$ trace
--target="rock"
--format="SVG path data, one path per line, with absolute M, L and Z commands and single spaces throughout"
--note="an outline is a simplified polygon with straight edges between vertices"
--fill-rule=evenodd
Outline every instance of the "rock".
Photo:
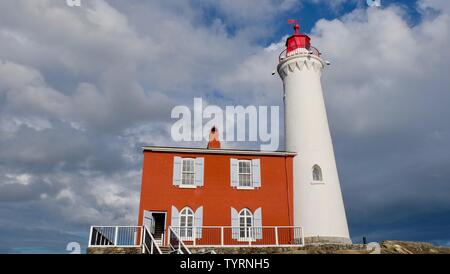
M 87 249 L 87 254 L 141 254 L 143 250 L 139 247 L 91 247 Z
M 382 253 L 389 254 L 450 254 L 450 248 L 446 247 L 437 247 L 430 243 L 419 242 L 399 241 L 384 241 L 380 243 L 382 249 Z
M 369 254 L 373 250 L 368 250 L 367 245 L 357 244 L 315 244 L 302 247 L 268 247 L 264 248 L 252 247 L 239 247 L 207 248 L 203 247 L 199 248 L 190 248 L 192 253 L 208 253 L 212 251 L 216 252 L 218 254 Z M 439 247 L 435 246 L 430 243 L 399 241 L 383 241 L 380 244 L 382 254 L 450 254 L 450 247 Z M 87 254 L 140 254 L 142 249 L 134 247 L 132 248 L 117 247 L 92 247 L 87 250 Z

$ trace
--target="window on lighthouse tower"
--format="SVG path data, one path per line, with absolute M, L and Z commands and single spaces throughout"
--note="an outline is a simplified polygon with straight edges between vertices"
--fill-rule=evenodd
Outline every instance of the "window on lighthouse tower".
M 314 164 L 312 172 L 313 174 L 313 181 L 322 181 L 322 171 L 320 167 L 321 166 L 315 165 Z

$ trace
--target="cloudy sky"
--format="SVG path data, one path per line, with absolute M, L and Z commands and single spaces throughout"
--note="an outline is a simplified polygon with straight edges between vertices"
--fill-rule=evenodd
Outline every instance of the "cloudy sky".
M 282 105 L 280 78 L 271 76 L 286 37 L 292 30 L 286 23 L 287 18 L 302 18 L 302 30 L 311 35 L 313 42 L 333 64 L 323 75 L 324 91 L 351 234 L 355 243 L 365 236 L 371 241 L 390 239 L 430 241 L 442 245 L 450 245 L 450 59 L 450 0 L 382 1 L 382 8 L 368 8 L 364 0 L 217 0 L 155 1 L 133 0 L 82 0 L 82 7 L 68 7 L 65 0 L 0 0 L 0 252 L 65 253 L 67 242 L 80 242 L 85 249 L 91 224 L 119 225 L 136 225 L 139 196 L 142 154 L 141 145 L 177 146 L 170 138 L 170 109 L 179 104 L 192 105 L 194 97 L 202 97 L 206 103 L 222 106 L 238 104 L 267 105 Z M 241 143 L 239 148 L 253 148 L 255 144 Z

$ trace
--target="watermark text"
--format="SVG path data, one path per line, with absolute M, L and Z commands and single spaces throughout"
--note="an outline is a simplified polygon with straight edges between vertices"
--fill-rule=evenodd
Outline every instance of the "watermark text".
M 204 106 L 202 98 L 194 98 L 193 112 L 188 106 L 180 105 L 173 108 L 171 114 L 171 119 L 179 119 L 171 126 L 171 137 L 176 142 L 187 142 L 208 140 L 211 128 L 216 127 L 219 131 L 219 140 L 223 140 L 227 142 L 242 142 L 246 141 L 251 142 L 259 142 L 261 150 L 266 151 L 274 151 L 278 150 L 279 144 L 279 106 L 256 106 L 250 105 L 245 107 L 240 105 L 236 106 L 226 106 L 224 110 L 218 106 L 214 105 L 210 105 Z M 203 123 L 205 118 L 207 123 Z

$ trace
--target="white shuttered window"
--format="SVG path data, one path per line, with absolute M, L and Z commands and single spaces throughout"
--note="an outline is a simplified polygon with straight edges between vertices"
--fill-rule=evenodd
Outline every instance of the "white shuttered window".
M 261 172 L 260 159 L 245 160 L 243 159 L 231 159 L 230 164 L 230 168 L 231 186 L 240 189 L 252 189 L 261 187 Z
M 194 213 L 191 208 L 187 207 L 186 207 L 180 212 L 179 223 L 179 228 L 180 226 L 179 234 L 181 238 L 187 240 L 191 240 L 193 237 L 194 216 Z
M 190 158 L 185 158 L 183 159 L 182 170 L 182 177 L 181 184 L 184 185 L 194 185 L 195 179 L 195 168 L 194 170 L 195 164 L 195 160 Z
M 204 186 L 204 158 L 201 157 L 197 158 L 182 158 L 175 156 L 173 163 L 173 185 L 182 188 L 193 188 L 200 187 Z
M 238 172 L 239 180 L 239 186 L 242 187 L 252 187 L 252 176 L 251 165 L 251 161 L 247 160 L 239 160 L 238 164 L 239 166 L 239 174 Z

